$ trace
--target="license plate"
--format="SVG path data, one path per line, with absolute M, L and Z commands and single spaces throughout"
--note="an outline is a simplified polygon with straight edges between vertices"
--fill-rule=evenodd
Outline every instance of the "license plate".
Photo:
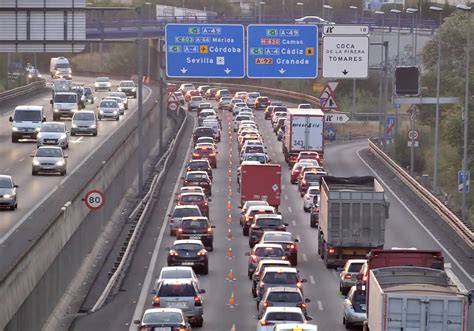
M 22 135 L 23 138 L 30 138 L 30 136 L 28 135 Z
M 181 308 L 186 308 L 187 306 L 186 302 L 170 302 L 168 305 L 168 307 Z
M 185 266 L 193 266 L 194 264 L 194 262 L 183 262 L 182 265 Z
M 171 327 L 155 327 L 154 326 L 153 331 L 171 331 Z
M 201 239 L 201 235 L 193 235 L 189 237 L 191 238 L 189 239 Z

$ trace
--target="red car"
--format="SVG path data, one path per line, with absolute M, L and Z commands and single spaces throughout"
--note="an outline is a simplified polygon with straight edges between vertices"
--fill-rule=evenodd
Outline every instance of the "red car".
M 197 90 L 191 90 L 187 92 L 186 91 L 185 97 L 185 101 L 188 102 L 190 101 L 192 96 L 201 96 L 200 92 Z
M 198 186 L 202 187 L 204 191 L 207 196 L 211 196 L 212 195 L 212 191 L 211 187 L 212 183 L 211 180 L 208 175 L 207 172 L 203 171 L 190 171 L 186 173 L 185 177 L 183 177 L 183 186 Z
M 209 206 L 208 202 L 210 202 L 210 201 L 206 196 L 204 193 L 194 192 L 191 192 L 187 193 L 183 193 L 178 196 L 177 201 L 177 205 L 197 205 L 203 215 L 209 217 Z
M 213 147 L 209 146 L 201 147 L 202 146 L 197 146 L 194 150 L 192 155 L 192 159 L 194 160 L 201 159 L 207 159 L 209 162 L 212 168 L 216 168 L 217 166 L 217 160 L 216 156 L 218 152 Z
M 311 166 L 311 164 L 310 163 L 302 162 L 298 162 L 296 163 L 295 163 L 290 173 L 290 180 L 291 184 L 296 184 L 299 176 L 303 167 L 307 166 Z
M 300 152 L 296 160 L 296 162 L 303 162 L 304 159 L 310 159 L 317 160 L 319 164 L 321 162 L 321 158 L 319 153 L 314 151 L 303 151 L 301 152 Z

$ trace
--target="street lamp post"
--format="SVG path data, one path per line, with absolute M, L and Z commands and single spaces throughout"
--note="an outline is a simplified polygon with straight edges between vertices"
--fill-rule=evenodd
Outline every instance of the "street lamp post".
M 332 12 L 330 11 L 334 8 L 333 7 L 329 5 L 325 5 L 324 3 L 323 8 L 323 19 L 324 17 L 324 9 L 325 9 L 329 10 L 328 19 L 326 20 L 331 21 L 331 16 Z
M 396 9 L 391 9 L 390 12 L 395 14 L 397 16 L 398 20 L 398 27 L 397 46 L 397 52 L 396 63 L 397 67 L 399 65 L 400 49 L 400 39 L 401 21 L 400 22 L 401 15 L 401 11 Z
M 436 195 L 438 191 L 438 185 L 437 181 L 438 177 L 438 169 L 439 147 L 439 141 L 440 111 L 439 107 L 440 95 L 440 77 L 441 55 L 441 36 L 442 12 L 442 8 L 440 7 L 432 6 L 428 9 L 435 11 L 439 13 L 439 18 L 438 41 L 437 71 L 436 94 L 436 100 L 437 98 L 436 106 L 435 129 L 435 135 L 434 158 L 434 162 L 433 185 L 433 191 Z
M 297 2 L 296 5 L 301 7 L 301 17 L 303 17 L 304 13 L 304 3 L 302 2 Z
M 261 23 L 262 23 L 262 6 L 266 4 L 265 3 L 264 1 L 260 1 L 258 4 L 258 22 Z
M 408 14 L 412 14 L 412 28 L 414 33 L 412 33 L 412 56 L 414 64 L 415 66 L 417 62 L 416 55 L 417 57 L 417 27 L 415 23 L 416 23 L 416 18 L 418 11 L 418 9 L 414 8 L 407 8 L 406 11 Z
M 381 110 L 383 106 L 383 76 L 384 75 L 380 74 L 379 85 L 379 138 L 382 138 L 382 127 L 384 131 L 385 129 L 385 123 L 382 123 L 382 114 Z M 374 13 L 377 15 L 381 15 L 382 17 L 382 26 L 381 45 L 382 43 L 381 50 L 381 60 L 380 64 L 381 68 L 383 67 L 384 57 L 384 40 L 385 18 L 385 12 L 381 11 L 375 11 Z
M 353 98 L 352 103 L 352 111 L 351 118 L 354 119 L 354 117 L 356 110 L 356 79 L 353 79 L 353 89 L 352 94 Z M 357 13 L 358 7 L 356 6 L 349 6 L 350 9 L 354 10 L 354 15 L 356 25 L 357 23 Z
M 468 28 L 466 29 L 467 35 L 466 55 L 465 76 L 465 91 L 464 118 L 463 151 L 462 170 L 463 174 L 462 207 L 462 219 L 465 220 L 468 218 L 467 205 L 467 179 L 468 159 L 467 155 L 468 145 L 469 111 L 468 113 L 469 99 L 469 92 L 470 94 L 469 85 L 470 61 L 470 36 L 471 32 L 470 27 L 471 23 L 472 7 L 470 6 L 457 4 L 457 9 L 467 12 L 467 24 Z

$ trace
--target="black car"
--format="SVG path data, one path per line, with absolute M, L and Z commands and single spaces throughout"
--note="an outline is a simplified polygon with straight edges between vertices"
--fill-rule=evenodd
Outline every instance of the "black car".
M 183 178 L 183 186 L 198 186 L 202 187 L 204 191 L 207 196 L 212 196 L 212 182 L 211 180 L 205 171 L 190 171 L 186 173 L 186 174 Z
M 213 230 L 215 226 L 211 224 L 207 217 L 184 217 L 181 222 L 181 224 L 176 233 L 178 239 L 193 239 L 200 240 L 208 251 L 213 251 Z
M 195 271 L 204 274 L 208 274 L 209 267 L 208 266 L 208 253 L 203 244 L 200 240 L 176 240 L 173 244 L 169 249 L 167 260 L 167 266 L 188 266 L 192 267 Z
M 214 131 L 212 128 L 208 127 L 196 127 L 193 132 L 193 143 L 196 144 L 197 139 L 200 137 L 214 137 Z
M 313 207 L 311 208 L 310 215 L 310 225 L 312 228 L 316 228 L 318 227 L 320 211 L 319 202 L 319 197 L 317 196 L 316 195 L 313 199 Z
M 209 174 L 208 175 L 211 180 L 213 179 L 213 175 L 212 168 L 208 160 L 206 159 L 198 159 L 196 160 L 192 160 L 188 163 L 187 170 L 188 171 L 205 171 Z
M 254 218 L 253 223 L 249 229 L 249 246 L 252 248 L 255 244 L 259 242 L 262 236 L 265 231 L 285 231 L 288 224 L 283 222 L 282 215 L 276 214 L 257 214 Z
M 275 231 L 266 231 L 262 236 L 260 243 L 269 244 L 278 244 L 282 246 L 288 259 L 293 266 L 297 266 L 298 256 L 298 247 L 297 245 L 298 239 L 293 240 L 291 232 Z
M 84 87 L 84 93 L 85 101 L 90 103 L 93 104 L 94 104 L 94 98 L 93 91 L 91 87 Z

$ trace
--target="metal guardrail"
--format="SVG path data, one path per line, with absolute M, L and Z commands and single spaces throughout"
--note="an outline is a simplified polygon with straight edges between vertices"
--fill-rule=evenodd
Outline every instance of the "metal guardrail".
M 433 194 L 414 179 L 406 170 L 401 167 L 385 153 L 369 138 L 369 151 L 378 158 L 403 182 L 419 197 L 429 206 L 433 209 L 433 211 L 441 217 L 446 224 L 450 226 L 465 243 L 472 249 L 474 249 L 474 232 L 464 223 Z
M 20 96 L 31 92 L 38 89 L 46 87 L 45 80 L 39 80 L 23 86 L 6 91 L 0 93 L 0 102 L 1 102 Z
M 153 207 L 153 201 L 152 197 L 161 184 L 169 166 L 170 156 L 172 156 L 183 133 L 187 119 L 187 112 L 185 112 L 185 116 L 176 135 L 171 142 L 168 149 L 158 161 L 155 166 L 155 168 L 162 164 L 161 171 L 154 176 L 150 188 L 143 198 L 139 201 L 136 207 L 129 216 L 129 219 L 135 217 L 141 208 L 143 208 L 141 214 L 126 248 L 120 263 L 115 271 L 111 276 L 106 286 L 97 301 L 91 309 L 90 313 L 96 312 L 98 310 L 103 306 L 113 289 L 117 285 L 124 273 L 127 265 L 139 238 L 142 230 L 145 224 L 145 220 L 148 215 L 148 211 Z

